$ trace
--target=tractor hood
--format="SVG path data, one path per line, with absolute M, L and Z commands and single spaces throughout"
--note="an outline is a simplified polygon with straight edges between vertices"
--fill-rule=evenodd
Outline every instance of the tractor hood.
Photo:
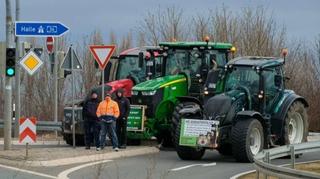
M 125 90 L 124 95 L 126 97 L 131 97 L 131 92 L 133 85 L 133 84 L 132 80 L 128 79 L 120 79 L 122 80 L 118 80 L 107 83 L 107 85 L 111 87 L 111 91 L 110 89 L 109 93 L 113 93 L 119 89 L 121 89 L 121 88 Z
M 204 106 L 204 110 L 205 114 L 209 120 L 219 120 L 222 125 L 231 123 L 234 117 L 238 111 L 242 110 L 242 108 L 245 104 L 246 94 L 240 90 L 232 90 L 227 92 L 210 98 Z
M 174 75 L 170 76 L 160 77 L 158 78 L 146 81 L 137 85 L 133 87 L 133 90 L 138 91 L 147 91 L 156 90 L 172 84 L 184 81 L 186 81 L 186 77 L 183 75 Z

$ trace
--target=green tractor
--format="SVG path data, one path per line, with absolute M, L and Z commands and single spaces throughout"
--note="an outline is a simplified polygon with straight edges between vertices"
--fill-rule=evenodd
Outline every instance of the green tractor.
M 240 162 L 252 162 L 254 156 L 263 149 L 277 146 L 304 142 L 307 140 L 308 126 L 308 117 L 306 111 L 308 104 L 304 98 L 285 88 L 285 79 L 283 68 L 285 62 L 283 58 L 267 57 L 240 57 L 231 61 L 225 66 L 224 73 L 221 79 L 224 92 L 209 99 L 203 107 L 196 104 L 185 105 L 179 112 L 181 117 L 179 120 L 179 124 L 175 131 L 176 136 L 176 150 L 179 157 L 184 160 L 195 160 L 200 159 L 204 154 L 206 149 L 217 149 L 221 155 L 233 155 L 236 160 Z
M 128 121 L 129 125 L 137 124 L 135 128 L 128 129 L 128 138 L 140 140 L 154 137 L 165 146 L 173 146 L 173 141 L 172 128 L 176 128 L 178 118 L 175 112 L 175 108 L 181 108 L 181 104 L 185 104 L 190 102 L 202 105 L 207 95 L 215 95 L 213 93 L 222 89 L 219 84 L 210 84 L 207 86 L 213 89 L 209 90 L 205 86 L 208 73 L 214 68 L 217 71 L 223 71 L 224 66 L 228 61 L 232 47 L 232 45 L 228 43 L 198 42 L 164 42 L 159 44 L 162 50 L 163 59 L 162 66 L 159 66 L 156 71 L 160 71 L 161 75 L 154 79 L 143 82 L 133 87 L 132 94 L 132 106 Z

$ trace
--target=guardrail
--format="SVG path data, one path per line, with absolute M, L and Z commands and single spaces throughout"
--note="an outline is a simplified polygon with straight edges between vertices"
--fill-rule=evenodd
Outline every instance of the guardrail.
M 313 173 L 300 170 L 295 170 L 295 159 L 296 155 L 299 155 L 305 153 L 319 151 L 320 149 L 320 142 L 319 141 L 315 142 L 310 142 L 298 144 L 288 145 L 266 150 L 264 150 L 256 155 L 254 158 L 254 165 L 256 169 L 257 173 L 256 178 L 259 178 L 261 173 L 264 174 L 264 178 L 267 178 L 269 176 L 273 176 L 281 178 L 285 178 L 302 179 L 300 178 L 309 179 L 319 179 L 320 175 Z M 270 161 L 272 159 L 280 158 L 280 157 L 290 156 L 291 160 L 290 168 L 286 167 L 281 167 L 271 164 Z
M 40 131 L 60 131 L 62 130 L 61 126 L 62 128 L 62 122 L 46 121 L 37 121 L 37 130 Z M 2 120 L 0 120 L 0 128 L 3 128 L 4 124 L 4 121 Z M 15 123 L 16 122 L 12 121 L 12 127 L 14 127 Z

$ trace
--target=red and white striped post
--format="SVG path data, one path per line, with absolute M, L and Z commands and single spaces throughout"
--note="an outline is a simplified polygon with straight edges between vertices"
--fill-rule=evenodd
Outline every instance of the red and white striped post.
M 35 143 L 36 141 L 36 127 L 37 119 L 34 117 L 30 117 L 32 118 L 20 118 L 19 121 L 19 143 L 25 143 L 26 145 L 26 158 L 28 158 L 28 147 L 29 143 Z

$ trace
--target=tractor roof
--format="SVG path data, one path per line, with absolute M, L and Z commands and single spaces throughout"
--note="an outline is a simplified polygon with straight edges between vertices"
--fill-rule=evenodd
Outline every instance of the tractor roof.
M 212 42 L 208 42 L 210 43 L 199 41 L 195 41 L 197 42 L 160 42 L 159 44 L 160 46 L 164 46 L 174 48 L 189 48 L 200 47 L 204 47 L 208 46 L 214 49 L 224 49 L 229 50 L 232 46 L 232 44 L 230 43 L 226 43 Z
M 284 65 L 284 59 L 277 57 L 270 57 L 252 56 L 246 56 L 244 57 L 238 57 L 232 60 L 228 63 L 228 65 L 243 66 L 254 66 L 262 68 L 260 69 L 271 67 Z
M 142 53 L 146 54 L 147 50 L 160 50 L 160 47 L 156 46 L 141 46 L 143 47 L 138 47 L 125 50 L 120 53 L 120 56 L 125 55 L 132 55 L 136 56 L 137 55 L 138 57 L 139 53 L 140 52 L 144 52 Z

